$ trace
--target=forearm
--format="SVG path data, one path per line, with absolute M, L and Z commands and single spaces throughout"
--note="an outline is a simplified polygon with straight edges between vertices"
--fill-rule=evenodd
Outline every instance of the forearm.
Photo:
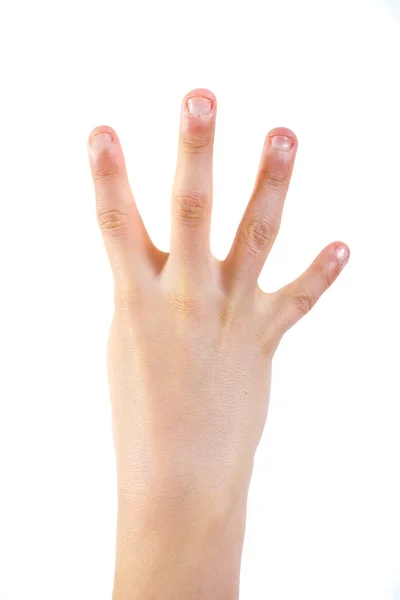
M 263 292 L 257 282 L 278 231 L 298 145 L 295 133 L 284 127 L 273 128 L 265 140 L 255 185 L 230 249 L 224 261 L 214 258 L 210 248 L 212 193 L 213 147 L 217 103 L 214 93 L 198 87 L 185 96 L 181 109 L 177 165 L 172 189 L 170 253 L 158 251 L 147 232 L 131 191 L 122 149 L 115 131 L 105 126 L 94 129 L 90 137 L 89 156 L 96 193 L 97 215 L 113 272 L 115 288 L 115 312 L 109 338 L 108 367 L 114 419 L 114 436 L 117 458 L 119 505 L 114 600 L 237 600 L 244 533 L 247 493 L 255 454 L 267 417 L 270 388 L 272 358 L 285 332 L 304 316 L 336 279 L 349 258 L 349 248 L 339 241 L 327 245 L 299 277 L 272 293 Z
M 166 490 L 149 498 L 125 497 L 119 501 L 115 579 L 113 600 L 224 600 L 237 600 L 239 596 L 240 567 L 245 525 L 246 503 L 244 498 L 219 499 L 212 503 L 192 494 L 180 498 L 172 491 Z

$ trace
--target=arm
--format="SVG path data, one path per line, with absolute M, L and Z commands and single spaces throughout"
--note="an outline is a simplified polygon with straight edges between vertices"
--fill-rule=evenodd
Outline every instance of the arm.
M 268 133 L 263 150 L 254 189 L 227 258 L 220 262 L 211 255 L 209 243 L 212 194 L 212 160 L 217 101 L 212 92 L 198 88 L 183 98 L 177 160 L 171 203 L 172 220 L 170 253 L 163 253 L 154 246 L 141 220 L 128 182 L 122 150 L 115 131 L 108 127 L 96 127 L 89 139 L 89 154 L 96 195 L 97 216 L 115 279 L 115 310 L 108 343 L 108 365 L 118 479 L 118 516 L 114 600 L 211 600 L 237 600 L 244 533 L 247 497 L 255 453 L 267 418 L 272 358 L 284 333 L 307 313 L 340 272 L 350 255 L 345 243 L 330 243 L 299 278 L 271 294 L 263 293 L 256 282 L 279 229 L 280 220 L 297 150 L 297 138 L 291 130 L 279 126 Z M 162 160 L 163 148 L 158 147 L 153 160 Z

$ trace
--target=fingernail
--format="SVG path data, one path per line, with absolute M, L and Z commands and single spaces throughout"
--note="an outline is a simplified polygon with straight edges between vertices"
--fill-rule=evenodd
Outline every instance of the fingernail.
M 349 253 L 348 248 L 342 245 L 338 245 L 335 250 L 336 256 L 338 260 L 342 267 L 346 264 L 349 258 Z
M 273 148 L 280 150 L 287 151 L 291 150 L 293 143 L 294 143 L 292 139 L 287 136 L 280 135 L 276 135 L 271 138 L 271 144 Z
M 104 132 L 99 132 L 91 137 L 90 141 L 90 145 L 93 149 L 97 151 L 98 150 L 106 149 L 111 146 L 112 142 L 112 137 L 110 133 Z
M 187 105 L 188 109 L 192 116 L 199 117 L 204 115 L 208 115 L 211 111 L 212 107 L 212 102 L 209 98 L 203 97 L 192 97 L 187 100 Z

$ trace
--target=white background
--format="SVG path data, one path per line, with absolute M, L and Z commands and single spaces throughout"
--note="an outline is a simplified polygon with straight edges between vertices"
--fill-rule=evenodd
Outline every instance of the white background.
M 308 316 L 287 334 L 275 357 L 269 420 L 258 453 L 250 494 L 242 573 L 241 600 L 395 600 L 400 590 L 400 495 L 399 272 L 400 8 L 397 0 L 336 0 L 332 2 L 297 0 L 196 1 L 32 2 L 1 4 L 0 33 L 1 78 L 0 215 L 0 266 L 2 286 L 0 305 L 0 596 L 2 600 L 110 600 L 112 587 L 116 506 L 115 473 L 105 361 L 105 352 L 113 298 L 111 274 L 95 217 L 93 189 L 86 154 L 86 140 L 93 126 L 111 124 L 121 137 L 136 201 L 155 244 L 168 251 L 170 198 L 181 98 L 194 87 L 208 87 L 218 96 L 212 246 L 219 259 L 226 254 L 253 185 L 264 138 L 272 127 L 287 126 L 298 134 L 299 148 L 279 237 L 262 274 L 260 285 L 270 292 L 300 274 L 327 243 L 343 239 L 351 248 L 351 259 L 341 276 Z

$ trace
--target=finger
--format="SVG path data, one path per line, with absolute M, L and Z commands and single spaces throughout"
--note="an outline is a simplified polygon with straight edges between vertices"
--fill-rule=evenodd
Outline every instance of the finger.
M 350 251 L 347 245 L 341 242 L 334 242 L 323 249 L 306 271 L 295 280 L 273 294 L 276 313 L 272 319 L 273 327 L 281 335 L 308 313 L 326 290 L 331 286 L 347 263 L 350 255 Z
M 101 126 L 95 128 L 90 134 L 88 142 L 89 159 L 95 190 L 97 218 L 115 279 L 126 283 L 133 274 L 143 268 L 143 261 L 144 249 L 149 242 L 149 238 L 137 209 L 128 180 L 123 152 L 116 133 L 111 127 Z
M 171 257 L 172 259 L 191 267 L 199 264 L 210 256 L 210 228 L 212 197 L 213 146 L 214 140 L 216 109 L 216 96 L 211 92 L 203 88 L 196 88 L 186 95 L 182 102 L 179 134 L 177 162 L 172 191 Z
M 297 137 L 290 129 L 279 127 L 270 131 L 265 141 L 254 188 L 249 202 L 238 229 L 230 251 L 224 262 L 228 280 L 246 290 L 250 287 L 254 287 L 279 230 L 283 208 L 293 168 L 295 156 L 297 149 Z

